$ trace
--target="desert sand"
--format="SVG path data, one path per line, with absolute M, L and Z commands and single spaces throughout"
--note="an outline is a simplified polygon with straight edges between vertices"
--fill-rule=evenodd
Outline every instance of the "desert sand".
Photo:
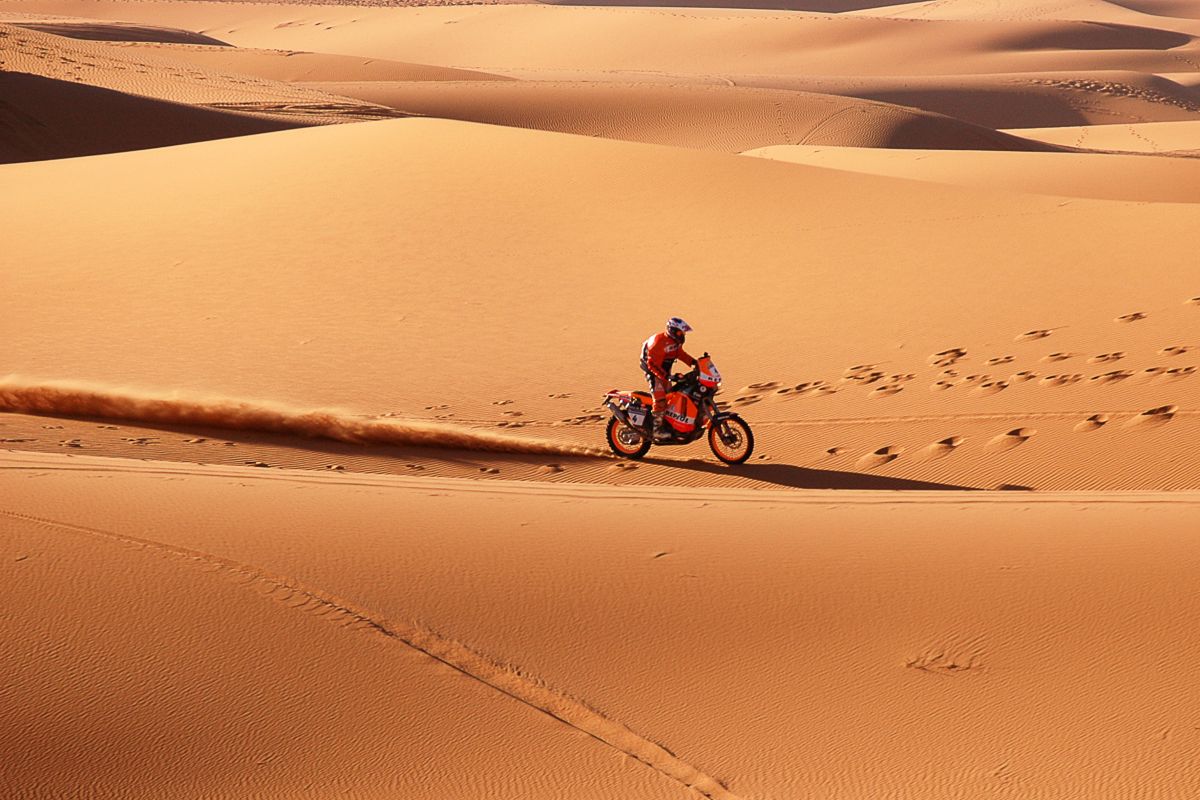
M 1195 701 L 1200 502 L 1200 4 L 1193 0 L 880 2 L 824 0 L 570 4 L 275 3 L 196 0 L 0 0 L 0 254 L 6 302 L 0 332 L 0 796 L 19 798 L 815 798 L 1185 798 L 1200 792 Z M 693 324 L 689 352 L 711 352 L 725 380 L 717 399 L 752 425 L 757 445 L 747 464 L 723 466 L 702 441 L 626 461 L 608 452 L 604 392 L 642 387 L 639 345 L 674 313 Z

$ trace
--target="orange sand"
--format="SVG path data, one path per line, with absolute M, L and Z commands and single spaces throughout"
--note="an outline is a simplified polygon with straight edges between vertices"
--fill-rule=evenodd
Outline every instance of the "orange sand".
M 1189 0 L 738 1 L 644 6 L 224 3 L 201 0 L 0 0 L 0 254 L 5 302 L 0 355 L 0 796 L 19 798 L 685 798 L 1184 798 L 1196 795 L 1196 543 L 1200 517 L 1200 160 L 1200 2 Z M 621 461 L 605 448 L 603 392 L 640 386 L 639 343 L 673 313 L 695 325 L 688 350 L 711 352 L 725 379 L 718 399 L 752 425 L 758 445 L 748 464 L 721 466 L 702 442 Z

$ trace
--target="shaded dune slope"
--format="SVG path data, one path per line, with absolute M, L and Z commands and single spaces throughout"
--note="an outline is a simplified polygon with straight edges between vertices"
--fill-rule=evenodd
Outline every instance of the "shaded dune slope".
M 128 94 L 98 87 L 16 72 L 0 72 L 0 163 L 65 158 L 158 147 L 288 129 L 295 124 Z
M 20 20 L 19 25 L 24 28 L 74 39 L 114 42 L 141 42 L 220 46 L 229 47 L 227 43 L 194 31 L 158 26 L 142 25 L 131 23 L 72 20 Z
M 1195 88 L 1161 76 L 1129 71 L 1006 73 L 971 75 L 846 77 L 785 77 L 737 76 L 730 79 L 739 85 L 785 88 L 862 98 L 924 109 L 992 128 L 1044 127 L 1124 122 L 1133 123 L 1200 119 L 1200 95 Z
M 72 39 L 6 24 L 0 24 L 4 78 L 12 93 L 5 97 L 7 160 L 22 160 L 35 157 L 65 157 L 167 145 L 295 127 L 398 116 L 390 109 L 282 82 L 197 68 L 165 58 L 151 58 L 134 49 L 111 46 L 103 42 Z

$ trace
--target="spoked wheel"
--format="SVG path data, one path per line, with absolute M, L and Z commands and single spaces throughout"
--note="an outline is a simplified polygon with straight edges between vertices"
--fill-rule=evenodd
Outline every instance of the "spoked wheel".
M 717 459 L 726 464 L 734 465 L 744 463 L 752 453 L 754 445 L 753 433 L 747 423 L 738 416 L 732 415 L 713 422 L 709 427 L 708 436 L 710 447 Z
M 653 442 L 640 431 L 625 424 L 613 416 L 609 421 L 606 430 L 606 437 L 611 450 L 617 455 L 629 459 L 641 459 L 649 450 Z

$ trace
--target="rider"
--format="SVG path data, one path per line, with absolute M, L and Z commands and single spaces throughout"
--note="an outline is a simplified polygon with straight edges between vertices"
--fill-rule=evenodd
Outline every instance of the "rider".
M 666 394 L 671 388 L 671 369 L 676 358 L 691 366 L 695 365 L 695 359 L 682 349 L 687 332 L 693 331 L 691 326 L 680 317 L 672 317 L 667 321 L 665 331 L 654 334 L 643 343 L 641 358 L 641 367 L 645 374 L 653 396 L 653 434 L 656 439 L 668 436 L 663 417 L 666 407 Z

